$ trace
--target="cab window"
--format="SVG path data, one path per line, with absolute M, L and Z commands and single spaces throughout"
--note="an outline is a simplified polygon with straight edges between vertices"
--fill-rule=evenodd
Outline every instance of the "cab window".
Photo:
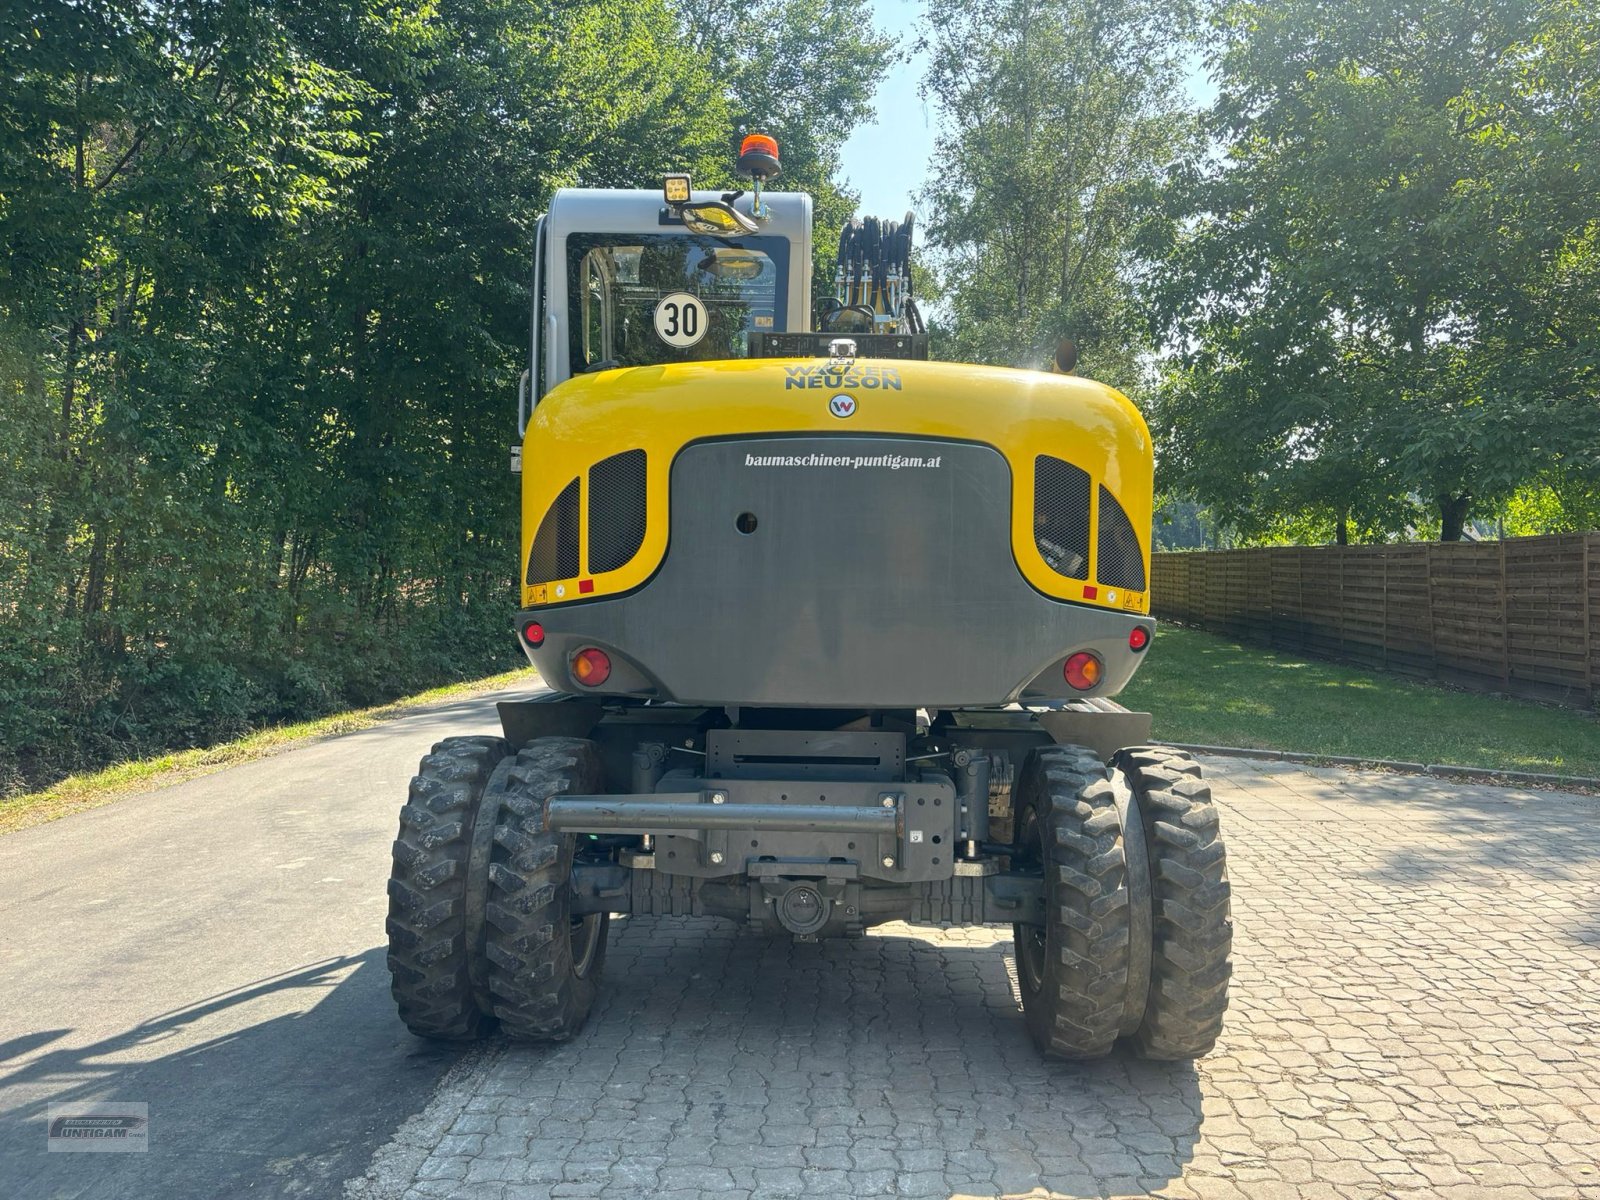
M 786 318 L 788 243 L 784 239 L 763 237 L 730 240 L 683 234 L 572 235 L 567 240 L 571 369 L 574 374 L 606 368 L 746 357 L 750 332 L 783 330 Z

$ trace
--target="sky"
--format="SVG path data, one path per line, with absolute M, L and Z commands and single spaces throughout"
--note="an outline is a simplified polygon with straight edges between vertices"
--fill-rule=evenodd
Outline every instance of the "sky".
M 935 135 L 935 113 L 917 94 L 927 57 L 917 54 L 909 61 L 895 64 L 880 84 L 875 97 L 876 118 L 855 131 L 842 148 L 844 173 L 850 186 L 861 194 L 860 213 L 898 220 L 912 207 L 911 194 L 922 185 L 932 153 Z M 915 41 L 923 6 L 921 0 L 872 0 L 875 25 L 908 46 Z
M 877 89 L 874 100 L 875 118 L 855 131 L 842 147 L 843 173 L 851 187 L 861 194 L 859 213 L 898 220 L 913 206 L 911 195 L 924 183 L 936 135 L 936 113 L 917 93 L 928 62 L 925 54 L 917 54 L 891 68 Z M 898 39 L 904 50 L 916 41 L 923 8 L 923 0 L 871 0 L 875 27 Z M 1216 93 L 1196 56 L 1188 80 L 1189 95 L 1196 104 L 1208 104 Z

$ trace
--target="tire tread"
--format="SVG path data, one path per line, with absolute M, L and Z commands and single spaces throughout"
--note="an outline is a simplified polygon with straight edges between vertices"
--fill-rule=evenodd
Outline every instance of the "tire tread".
M 466 880 L 471 831 L 483 793 L 494 770 L 509 753 L 507 742 L 497 736 L 452 737 L 436 744 L 422 760 L 401 811 L 388 890 L 390 902 L 386 924 L 391 991 L 404 1025 L 419 1037 L 460 1042 L 481 1037 L 492 1029 L 493 1019 L 478 1009 L 468 973 L 473 948 L 466 945 Z
M 1229 885 L 1218 813 L 1198 763 L 1182 751 L 1156 745 L 1121 750 L 1113 763 L 1127 774 L 1144 812 L 1153 898 L 1151 985 L 1143 1021 L 1131 1039 L 1136 1054 L 1149 1060 L 1185 1060 L 1208 1054 L 1220 1035 L 1227 1006 L 1233 932 Z
M 1054 746 L 1035 750 L 1020 772 L 1014 798 L 1016 831 L 1023 827 L 1022 814 L 1028 805 L 1037 808 L 1043 847 L 1048 921 L 1047 944 L 1054 951 L 1038 993 L 1030 998 L 1024 988 L 1025 1017 L 1034 1041 L 1048 1058 L 1089 1059 L 1107 1054 L 1117 1038 L 1128 977 L 1129 928 L 1126 862 L 1114 790 L 1106 766 L 1091 752 L 1080 747 Z M 1016 929 L 1019 942 L 1025 930 Z
M 508 773 L 490 869 L 490 897 L 486 912 L 486 953 L 491 1004 L 502 1029 L 513 1038 L 534 1041 L 566 1041 L 580 1029 L 592 1009 L 604 957 L 605 929 L 591 970 L 581 978 L 574 973 L 567 930 L 569 889 L 575 844 L 573 837 L 544 829 L 545 802 L 555 795 L 595 793 L 603 787 L 603 769 L 596 744 L 581 738 L 547 737 L 534 740 L 520 751 Z

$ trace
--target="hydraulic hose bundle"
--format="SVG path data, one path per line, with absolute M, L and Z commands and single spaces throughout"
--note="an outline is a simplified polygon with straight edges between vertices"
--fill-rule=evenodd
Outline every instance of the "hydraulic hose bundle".
M 912 295 L 911 256 L 915 216 L 909 211 L 901 222 L 871 217 L 853 219 L 842 228 L 836 263 L 835 298 L 826 304 L 819 321 L 820 328 L 828 332 L 921 333 L 926 329 Z

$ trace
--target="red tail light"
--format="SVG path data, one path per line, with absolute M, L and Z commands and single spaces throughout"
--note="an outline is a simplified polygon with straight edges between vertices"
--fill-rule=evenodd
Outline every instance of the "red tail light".
M 1103 667 L 1100 659 L 1089 652 L 1078 652 L 1068 658 L 1064 665 L 1064 676 L 1067 683 L 1076 690 L 1090 690 L 1101 681 Z
M 541 624 L 537 622 L 530 622 L 522 629 L 524 639 L 532 648 L 539 648 L 545 640 L 545 632 Z
M 1146 626 L 1135 626 L 1129 632 L 1129 648 L 1135 652 L 1141 651 L 1147 647 L 1151 639 L 1151 632 Z
M 579 651 L 573 662 L 573 673 L 580 684 L 591 687 L 597 687 L 603 684 L 609 677 L 611 666 L 609 658 L 604 652 L 596 648 L 588 647 Z

